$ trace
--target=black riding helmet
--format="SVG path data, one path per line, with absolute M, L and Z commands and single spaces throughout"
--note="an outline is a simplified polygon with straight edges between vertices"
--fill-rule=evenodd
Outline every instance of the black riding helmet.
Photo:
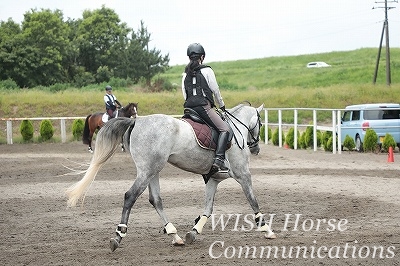
M 189 45 L 187 49 L 187 56 L 190 58 L 197 56 L 199 56 L 204 55 L 205 58 L 205 52 L 205 51 L 202 45 L 198 43 L 193 43 Z
M 113 88 L 109 85 L 108 84 L 105 88 L 106 91 L 111 91 L 112 89 Z

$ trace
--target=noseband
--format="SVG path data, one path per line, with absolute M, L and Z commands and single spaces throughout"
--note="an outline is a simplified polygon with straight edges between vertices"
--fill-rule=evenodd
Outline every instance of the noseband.
M 251 129 L 247 128 L 252 140 L 251 142 L 247 142 L 247 146 L 248 145 L 250 149 L 253 148 L 258 145 L 260 137 L 260 130 L 262 125 L 261 120 L 261 118 L 259 113 L 257 110 L 257 124 Z M 258 133 L 256 137 L 255 137 L 253 133 L 254 133 L 254 129 L 255 129 L 258 124 Z

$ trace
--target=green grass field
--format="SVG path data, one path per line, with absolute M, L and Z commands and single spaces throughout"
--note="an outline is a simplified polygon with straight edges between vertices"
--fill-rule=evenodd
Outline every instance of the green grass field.
M 391 48 L 392 85 L 387 87 L 386 82 L 384 55 L 382 56 L 376 85 L 372 84 L 378 49 L 366 48 L 353 51 L 281 57 L 209 63 L 215 71 L 225 101 L 228 108 L 244 101 L 249 101 L 255 106 L 264 103 L 266 107 L 298 107 L 321 108 L 343 108 L 347 105 L 352 104 L 375 102 L 398 102 L 400 98 L 400 48 Z M 78 89 L 73 88 L 63 91 L 54 93 L 37 89 L 5 90 L 0 90 L 0 117 L 30 117 L 85 116 L 91 113 L 104 110 L 103 98 L 104 92 L 102 87 L 89 86 L 91 87 Z M 129 102 L 139 102 L 139 115 L 144 115 L 156 113 L 175 114 L 182 114 L 183 102 L 180 85 L 184 65 L 172 67 L 165 73 L 157 77 L 167 79 L 176 86 L 173 92 L 149 93 L 139 86 L 128 88 L 114 88 L 114 93 L 125 106 Z M 310 69 L 306 68 L 306 64 L 311 61 L 324 61 L 333 66 L 328 68 Z

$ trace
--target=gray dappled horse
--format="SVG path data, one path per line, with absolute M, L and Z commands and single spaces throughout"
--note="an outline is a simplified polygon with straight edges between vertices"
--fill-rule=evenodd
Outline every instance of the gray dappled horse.
M 202 216 L 196 220 L 195 226 L 186 234 L 185 242 L 178 236 L 177 231 L 164 212 L 160 195 L 159 172 L 169 163 L 179 168 L 190 172 L 204 175 L 208 173 L 213 163 L 214 151 L 206 150 L 198 145 L 191 127 L 188 123 L 167 115 L 157 114 L 139 117 L 135 119 L 121 118 L 112 119 L 101 128 L 96 139 L 96 147 L 90 165 L 82 179 L 67 190 L 69 206 L 75 206 L 79 200 L 83 200 L 88 188 L 93 181 L 100 168 L 114 153 L 123 139 L 124 145 L 131 154 L 137 169 L 137 176 L 131 188 L 126 193 L 122 213 L 121 221 L 116 230 L 116 237 L 110 240 L 110 246 L 112 251 L 118 248 L 122 239 L 126 235 L 129 216 L 134 203 L 147 187 L 149 188 L 149 200 L 156 210 L 162 220 L 165 232 L 172 237 L 173 245 L 180 245 L 192 243 L 201 232 L 208 218 L 212 214 L 214 198 L 218 184 L 223 180 L 230 177 L 234 178 L 241 186 L 246 197 L 254 213 L 260 231 L 265 233 L 265 238 L 275 238 L 276 236 L 265 222 L 252 188 L 251 174 L 249 170 L 249 153 L 258 154 L 259 150 L 258 142 L 261 124 L 259 112 L 263 109 L 263 105 L 257 108 L 241 104 L 229 110 L 227 119 L 234 133 L 231 148 L 225 153 L 230 166 L 228 174 L 214 174 L 206 184 L 205 197 L 205 208 Z

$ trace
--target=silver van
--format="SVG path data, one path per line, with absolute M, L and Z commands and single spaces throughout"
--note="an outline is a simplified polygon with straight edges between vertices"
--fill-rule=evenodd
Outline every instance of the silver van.
M 356 150 L 360 152 L 363 151 L 363 144 L 366 131 L 369 128 L 373 129 L 378 135 L 378 144 L 382 145 L 382 143 L 387 132 L 392 135 L 398 146 L 400 149 L 400 104 L 394 103 L 378 103 L 374 104 L 363 104 L 347 106 L 343 114 L 341 121 L 341 133 L 342 145 L 347 134 L 354 139 L 356 146 Z

